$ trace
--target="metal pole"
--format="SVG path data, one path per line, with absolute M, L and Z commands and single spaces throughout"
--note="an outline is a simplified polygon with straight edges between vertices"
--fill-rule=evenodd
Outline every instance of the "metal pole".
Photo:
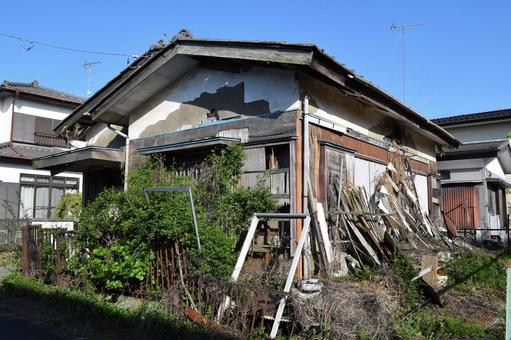
M 190 186 L 188 189 L 190 205 L 191 205 L 192 215 L 194 226 L 195 233 L 198 247 L 199 250 L 201 250 L 201 245 L 199 235 L 198 227 L 195 209 L 194 204 L 193 196 L 192 191 Z

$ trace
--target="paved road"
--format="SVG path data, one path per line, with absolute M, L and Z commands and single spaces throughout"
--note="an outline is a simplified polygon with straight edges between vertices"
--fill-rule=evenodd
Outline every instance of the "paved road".
M 41 328 L 29 322 L 24 320 L 14 319 L 8 317 L 0 316 L 0 339 L 13 340 L 18 340 L 16 339 L 25 340 L 54 340 L 52 339 L 60 340 L 64 340 L 65 338 L 60 337 L 43 328 Z
M 46 340 L 55 339 L 59 340 L 63 338 L 51 333 L 49 330 L 40 327 L 28 321 L 24 320 L 16 319 L 0 315 L 0 339 L 11 340 L 23 339 L 24 340 Z M 1 286 L 1 281 L 10 271 L 7 267 L 0 267 L 0 284 Z

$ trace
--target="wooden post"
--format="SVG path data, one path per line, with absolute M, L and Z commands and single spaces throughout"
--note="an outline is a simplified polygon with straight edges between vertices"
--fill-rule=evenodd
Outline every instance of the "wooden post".
M 29 272 L 29 226 L 25 223 L 24 222 L 21 226 L 22 232 L 22 269 L 23 275 L 28 276 Z

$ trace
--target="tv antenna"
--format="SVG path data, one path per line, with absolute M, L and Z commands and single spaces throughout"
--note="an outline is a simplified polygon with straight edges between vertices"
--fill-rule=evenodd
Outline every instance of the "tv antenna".
M 87 62 L 87 60 L 85 60 L 83 65 L 85 69 L 86 69 L 88 73 L 87 88 L 87 98 L 90 97 L 91 93 L 90 86 L 92 70 L 92 67 L 96 65 L 101 63 L 101 61 L 97 61 Z
M 400 32 L 402 35 L 402 99 L 404 103 L 405 101 L 405 39 L 406 33 L 408 29 L 423 25 L 423 23 L 419 23 L 403 25 L 397 25 L 396 23 L 392 23 L 390 27 L 391 31 L 394 32 Z

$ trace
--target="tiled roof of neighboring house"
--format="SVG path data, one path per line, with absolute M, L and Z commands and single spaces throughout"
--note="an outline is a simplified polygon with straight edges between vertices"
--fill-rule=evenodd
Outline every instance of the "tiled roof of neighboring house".
M 37 158 L 49 155 L 55 153 L 60 152 L 66 149 L 51 147 L 37 146 L 17 143 L 13 143 L 11 146 L 9 143 L 4 143 L 0 145 L 0 158 L 7 158 L 25 160 L 32 160 L 33 158 Z
M 504 119 L 511 119 L 511 109 L 502 109 L 504 110 L 499 110 L 484 112 L 468 114 L 458 115 L 447 117 L 432 119 L 433 122 L 441 126 L 455 125 L 460 124 L 471 123 Z
M 53 89 L 42 86 L 36 81 L 28 83 L 7 81 L 7 80 L 0 84 L 0 90 L 17 91 L 21 93 L 62 101 L 75 104 L 81 104 L 86 99 L 77 96 Z

